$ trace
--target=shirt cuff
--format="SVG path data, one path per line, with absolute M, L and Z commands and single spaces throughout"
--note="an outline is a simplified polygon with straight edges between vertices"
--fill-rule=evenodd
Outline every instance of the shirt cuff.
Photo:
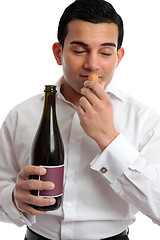
M 12 198 L 12 194 L 14 187 L 14 185 L 11 185 L 7 187 L 2 191 L 2 194 L 3 198 L 1 199 L 2 207 L 4 211 L 8 216 L 12 222 L 19 226 L 23 226 L 25 224 L 29 226 L 31 226 L 31 224 L 35 223 L 36 218 L 35 217 L 25 213 L 23 213 L 17 209 L 14 203 L 13 202 Z
M 104 151 L 97 155 L 95 159 L 91 162 L 90 166 L 93 170 L 97 171 L 103 176 L 111 183 L 119 178 L 128 168 L 136 159 L 139 155 L 139 153 L 128 141 L 124 136 L 120 133 L 107 147 Z

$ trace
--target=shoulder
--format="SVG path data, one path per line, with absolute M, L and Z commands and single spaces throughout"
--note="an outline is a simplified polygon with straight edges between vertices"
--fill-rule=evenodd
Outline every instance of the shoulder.
M 37 115 L 38 114 L 42 111 L 43 103 L 43 96 L 42 94 L 38 94 L 18 104 L 12 109 L 11 110 L 8 114 L 5 120 L 5 123 L 12 124 L 14 123 L 15 124 L 19 121 L 21 120 L 22 121 L 24 120 L 25 121 L 33 116 Z
M 119 89 L 112 85 L 110 85 L 108 91 L 110 96 L 113 103 L 115 109 L 123 119 L 124 117 L 128 120 L 135 121 L 136 123 L 140 121 L 140 123 L 145 123 L 149 121 L 151 122 L 155 121 L 154 122 L 160 121 L 160 116 L 154 110 L 147 106 L 143 103 L 139 101 L 132 96 L 125 92 Z

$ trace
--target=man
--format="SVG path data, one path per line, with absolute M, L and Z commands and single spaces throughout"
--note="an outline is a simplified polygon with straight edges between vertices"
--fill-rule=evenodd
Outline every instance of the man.
M 136 212 L 141 211 L 156 223 L 160 224 L 160 212 L 159 208 L 160 198 L 159 182 L 160 178 L 160 117 L 127 95 L 114 88 L 111 82 L 114 73 L 124 54 L 124 50 L 121 46 L 123 39 L 123 23 L 121 18 L 110 4 L 102 0 L 77 0 L 66 9 L 60 21 L 58 31 L 58 43 L 53 44 L 53 52 L 58 64 L 63 66 L 63 76 L 57 83 L 57 111 L 58 121 L 65 148 L 65 175 L 63 200 L 61 206 L 58 210 L 46 213 L 33 209 L 30 204 L 45 206 L 56 203 L 54 198 L 46 199 L 31 195 L 29 190 L 54 189 L 54 183 L 33 180 L 29 180 L 29 175 L 35 174 L 42 175 L 46 172 L 44 168 L 29 165 L 31 146 L 41 115 L 43 104 L 43 96 L 39 95 L 34 97 L 15 107 L 7 117 L 1 129 L 0 136 L 0 178 L 1 220 L 9 221 L 21 226 L 25 224 L 29 227 L 26 234 L 25 240 L 48 239 L 90 239 L 94 240 L 109 239 L 124 240 L 128 239 L 127 227 L 134 222 Z M 96 73 L 99 78 L 98 82 L 91 82 L 87 80 L 90 73 Z

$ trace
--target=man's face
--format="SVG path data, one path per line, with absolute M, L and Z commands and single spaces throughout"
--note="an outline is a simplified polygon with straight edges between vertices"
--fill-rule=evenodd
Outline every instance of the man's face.
M 117 53 L 118 35 L 118 28 L 116 24 L 112 23 L 106 23 L 94 24 L 89 22 L 78 20 L 72 20 L 68 25 L 68 33 L 65 40 L 63 49 L 60 54 L 61 58 L 61 62 L 63 69 L 64 78 L 68 87 L 70 87 L 75 91 L 79 93 L 84 83 L 88 79 L 88 75 L 92 73 L 96 73 L 99 77 L 99 81 L 105 82 L 106 87 L 111 80 L 113 76 L 114 72 L 124 53 L 122 47 Z

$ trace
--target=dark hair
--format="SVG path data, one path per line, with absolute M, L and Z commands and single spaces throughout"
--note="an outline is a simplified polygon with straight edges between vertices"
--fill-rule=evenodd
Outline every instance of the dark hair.
M 58 29 L 58 40 L 62 46 L 63 47 L 65 39 L 67 35 L 68 31 L 67 29 L 68 23 L 75 19 L 79 19 L 85 21 L 97 24 L 98 23 L 115 23 L 118 27 L 119 30 L 118 43 L 117 49 L 120 49 L 121 45 L 122 45 L 124 32 L 123 27 L 123 23 L 122 19 L 117 13 L 111 4 L 103 0 L 76 0 L 66 8 L 60 19 Z

